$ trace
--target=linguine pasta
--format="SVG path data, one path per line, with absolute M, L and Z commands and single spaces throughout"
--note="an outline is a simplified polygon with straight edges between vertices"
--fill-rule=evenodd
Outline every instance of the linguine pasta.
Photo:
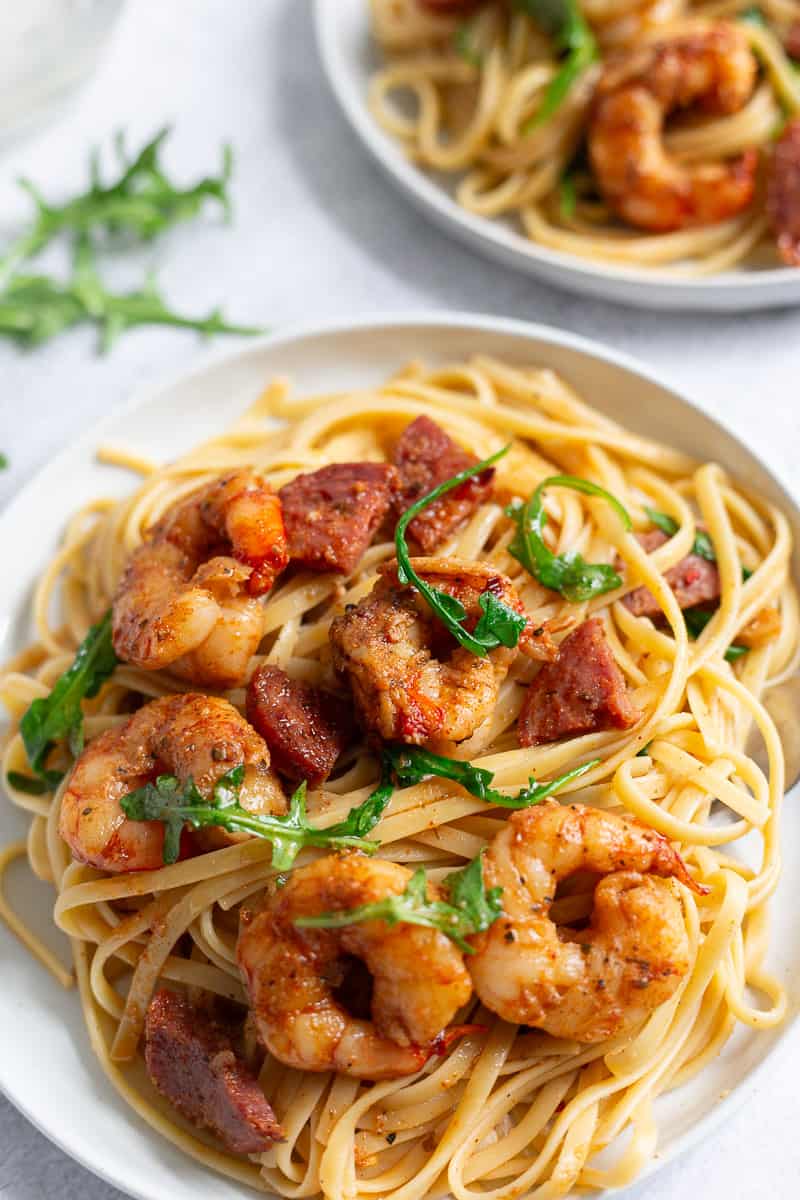
M 373 76 L 369 92 L 369 107 L 380 125 L 421 168 L 455 177 L 455 199 L 465 210 L 480 217 L 509 219 L 537 244 L 581 258 L 686 277 L 708 276 L 737 266 L 774 267 L 779 262 L 766 214 L 763 178 L 751 205 L 729 217 L 668 232 L 639 231 L 616 220 L 598 192 L 583 151 L 596 86 L 608 57 L 705 28 L 714 20 L 739 20 L 761 69 L 755 91 L 740 110 L 728 115 L 703 114 L 671 121 L 665 137 L 665 151 L 680 167 L 719 162 L 757 148 L 768 162 L 774 140 L 787 118 L 800 113 L 800 77 L 783 44 L 800 19 L 797 0 L 763 0 L 754 19 L 751 0 L 583 0 L 580 7 L 599 47 L 599 61 L 587 61 L 557 108 L 540 122 L 536 115 L 561 64 L 551 42 L 521 8 L 500 0 L 459 12 L 434 12 L 418 0 L 370 0 L 374 35 L 384 60 Z
M 762 1031 L 783 1020 L 785 991 L 762 965 L 768 943 L 768 904 L 780 870 L 779 817 L 784 784 L 783 749 L 760 697 L 798 661 L 798 600 L 789 578 L 790 533 L 782 513 L 729 477 L 725 471 L 629 432 L 593 410 L 551 371 L 480 358 L 432 370 L 412 363 L 379 388 L 327 396 L 296 396 L 283 381 L 274 382 L 236 424 L 172 464 L 157 467 L 116 450 L 100 451 L 104 460 L 141 471 L 141 486 L 123 502 L 98 500 L 70 519 L 61 548 L 41 578 L 34 601 L 36 641 L 0 675 L 0 696 L 12 720 L 3 760 L 4 775 L 27 768 L 17 722 L 32 700 L 47 693 L 93 622 L 107 610 L 126 557 L 169 505 L 226 469 L 250 464 L 275 486 L 329 462 L 385 458 L 390 444 L 411 419 L 426 412 L 482 459 L 514 439 L 497 469 L 495 498 L 481 506 L 441 552 L 486 561 L 510 575 L 533 618 L 599 616 L 643 720 L 632 730 L 596 733 L 533 748 L 520 749 L 514 731 L 532 665 L 520 659 L 511 670 L 493 713 L 454 753 L 495 772 L 495 785 L 514 789 L 596 758 L 601 763 L 565 789 L 569 799 L 636 816 L 678 844 L 693 874 L 710 891 L 699 898 L 677 883 L 690 942 L 691 968 L 676 992 L 634 1034 L 587 1046 L 512 1026 L 472 1003 L 464 1018 L 483 1026 L 411 1077 L 373 1084 L 342 1075 L 303 1073 L 266 1056 L 259 1080 L 287 1136 L 260 1156 L 237 1157 L 188 1125 L 150 1085 L 139 1053 L 144 1013 L 160 980 L 246 1002 L 235 955 L 238 906 L 259 896 L 271 874 L 271 843 L 256 838 L 148 872 L 110 875 L 72 861 L 58 834 L 59 795 L 32 796 L 8 785 L 10 799 L 32 817 L 28 839 L 0 855 L 0 878 L 13 858 L 26 854 L 32 871 L 55 887 L 54 923 L 70 937 L 77 986 L 91 1045 L 111 1083 L 146 1123 L 203 1164 L 257 1190 L 282 1196 L 408 1200 L 451 1194 L 459 1199 L 562 1196 L 576 1187 L 614 1188 L 632 1180 L 657 1149 L 659 1094 L 685 1084 L 716 1056 L 739 1025 Z M 500 501 L 528 494 L 557 469 L 580 474 L 614 493 L 644 530 L 644 504 L 681 515 L 679 534 L 651 556 L 615 521 L 603 501 L 561 490 L 546 498 L 553 549 L 577 549 L 592 561 L 625 561 L 626 587 L 573 606 L 526 574 L 507 549 L 513 531 Z M 507 815 L 440 778 L 396 791 L 374 835 L 388 859 L 428 869 L 434 881 L 476 856 Z M 351 578 L 299 573 L 276 585 L 264 608 L 264 640 L 258 657 L 310 682 L 330 682 L 329 624 L 336 613 L 368 593 L 393 542 L 372 545 Z M 713 541 L 722 581 L 720 609 L 696 641 L 689 640 L 682 615 L 661 573 L 689 551 L 700 519 Z M 169 675 L 121 665 L 86 710 L 86 737 L 118 724 L 145 699 L 189 688 Z M 334 777 L 309 797 L 309 813 L 322 826 L 342 818 L 375 787 L 377 763 L 362 746 L 346 755 Z M 723 656 L 739 630 L 768 604 L 780 610 L 780 633 L 731 663 Z M 0 914 L 65 987 L 73 980 L 10 907 L 0 891 Z M 666 624 L 635 617 L 619 600 L 634 584 L 645 584 L 659 600 Z M 554 920 L 574 923 L 589 912 L 592 894 L 578 887 L 555 899 Z M 750 727 L 758 726 L 770 757 L 767 775 L 743 751 Z M 737 843 L 749 834 L 759 850 L 749 865 L 737 854 Z M 242 708 L 244 690 L 227 693 Z

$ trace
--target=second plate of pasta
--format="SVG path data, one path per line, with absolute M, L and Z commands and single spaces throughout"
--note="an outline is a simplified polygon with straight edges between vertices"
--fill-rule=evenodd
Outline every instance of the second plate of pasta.
M 800 302 L 800 187 L 800 80 L 791 52 L 800 53 L 800 11 L 791 0 L 759 10 L 742 0 L 720 6 L 673 2 L 650 5 L 592 3 L 582 9 L 570 0 L 548 7 L 558 18 L 547 33 L 547 4 L 528 3 L 450 4 L 437 0 L 316 0 L 317 39 L 328 80 L 351 126 L 388 174 L 432 220 L 484 254 L 573 291 L 653 308 L 734 311 Z

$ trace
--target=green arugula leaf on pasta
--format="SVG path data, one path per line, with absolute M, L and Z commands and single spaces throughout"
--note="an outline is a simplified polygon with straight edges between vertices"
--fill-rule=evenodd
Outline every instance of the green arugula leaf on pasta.
M 510 554 L 518 560 L 526 570 L 544 586 L 559 592 L 572 602 L 582 602 L 622 586 L 623 580 L 611 564 L 591 564 L 576 552 L 555 555 L 546 545 L 543 535 L 547 520 L 543 502 L 544 491 L 549 487 L 560 486 L 603 499 L 615 509 L 626 531 L 632 528 L 629 515 L 620 502 L 606 490 L 590 481 L 571 475 L 550 476 L 540 483 L 527 502 L 517 500 L 506 508 L 506 515 L 517 525 L 517 531 L 508 548 Z
M 383 920 L 389 927 L 401 922 L 439 930 L 446 935 L 466 954 L 474 954 L 474 949 L 466 939 L 489 928 L 502 914 L 502 888 L 485 888 L 482 869 L 483 852 L 464 868 L 447 876 L 444 885 L 449 900 L 429 899 L 427 874 L 423 868 L 415 870 L 402 893 L 350 909 L 297 918 L 294 923 L 301 928 L 339 928 L 366 921 Z

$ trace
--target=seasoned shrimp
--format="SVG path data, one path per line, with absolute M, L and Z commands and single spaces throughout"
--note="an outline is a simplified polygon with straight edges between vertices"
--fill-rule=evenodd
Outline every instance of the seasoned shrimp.
M 398 584 L 396 563 L 382 565 L 382 576 L 368 597 L 332 622 L 330 633 L 335 668 L 349 680 L 362 724 L 384 739 L 424 745 L 444 740 L 460 741 L 470 736 L 492 711 L 500 686 L 516 656 L 517 648 L 498 647 L 481 659 L 457 644 L 431 613 L 424 599 L 412 588 Z M 525 612 L 510 580 L 485 564 L 451 558 L 412 558 L 413 569 L 428 583 L 458 599 L 467 611 L 466 628 L 472 629 L 482 614 L 478 598 L 487 591 L 519 613 Z M 550 622 L 534 628 L 531 621 L 521 635 L 518 649 L 533 658 L 556 659 L 558 650 L 550 635 L 557 623 Z
M 107 730 L 89 743 L 74 765 L 62 799 L 59 829 L 75 858 L 105 871 L 120 872 L 154 869 L 163 865 L 164 824 L 127 819 L 120 805 L 120 798 L 162 774 L 173 774 L 182 782 L 192 779 L 202 796 L 208 796 L 219 778 L 239 765 L 246 766 L 238 803 L 255 813 L 285 813 L 286 801 L 276 777 L 271 770 L 267 745 L 230 703 L 221 699 L 189 693 L 160 698 L 145 705 L 120 727 Z M 240 840 L 248 835 L 229 834 L 221 829 L 206 829 L 185 838 L 182 857 L 196 849 L 210 849 Z
M 242 470 L 213 482 L 171 508 L 132 555 L 118 587 L 113 606 L 113 638 L 115 651 L 123 660 L 149 670 L 169 667 L 174 673 L 195 683 L 223 688 L 243 682 L 263 634 L 263 609 L 256 597 L 269 590 L 278 572 L 288 563 L 288 552 L 279 497 L 250 471 Z
M 744 32 L 731 23 L 722 23 L 668 40 L 651 43 L 611 60 L 600 80 L 588 138 L 590 158 L 598 186 L 610 208 L 628 223 L 650 231 L 663 232 L 719 222 L 735 215 L 748 206 L 753 198 L 758 155 L 752 149 L 733 162 L 696 165 L 681 164 L 670 157 L 662 142 L 663 124 L 670 111 L 696 104 L 709 112 L 727 114 L 741 110 L 754 89 L 757 66 Z
M 334 929 L 297 927 L 296 918 L 351 908 L 403 892 L 411 876 L 409 869 L 391 862 L 353 854 L 325 857 L 294 871 L 285 886 L 277 887 L 258 914 L 242 913 L 237 954 L 260 1038 L 275 1058 L 293 1067 L 313 1071 L 335 1070 L 371 1080 L 406 1076 L 420 1069 L 435 1048 L 440 1034 L 471 995 L 471 984 L 460 953 L 445 935 L 436 930 L 403 923 L 392 927 L 377 919 Z M 364 965 L 372 981 L 354 974 L 353 959 Z
M 589 1043 L 599 1041 L 639 1024 L 672 995 L 689 968 L 689 946 L 681 904 L 665 877 L 675 877 L 696 891 L 704 891 L 692 880 L 682 859 L 665 838 L 634 819 L 579 805 L 564 807 L 555 801 L 515 813 L 493 840 L 483 862 L 486 886 L 502 886 L 503 915 L 485 932 L 470 940 L 476 951 L 467 964 L 481 1002 L 506 1020 L 540 1028 L 555 1036 Z M 591 923 L 581 931 L 556 926 L 548 914 L 557 884 L 579 870 L 603 875 L 595 888 Z

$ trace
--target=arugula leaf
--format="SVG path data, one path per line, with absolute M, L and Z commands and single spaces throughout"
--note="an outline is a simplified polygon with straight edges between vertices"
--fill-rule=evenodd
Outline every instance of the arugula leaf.
M 684 610 L 683 615 L 689 636 L 692 640 L 696 640 L 708 624 L 714 615 L 716 610 L 709 610 L 695 607 Z M 724 656 L 727 661 L 733 662 L 748 652 L 748 647 L 732 643 L 726 650 Z
M 470 22 L 464 21 L 456 30 L 453 36 L 453 47 L 456 53 L 470 65 L 476 67 L 480 67 L 482 63 L 482 56 L 480 52 L 475 46 L 472 39 L 473 29 Z
M 55 743 L 66 737 L 70 751 L 76 759 L 84 745 L 82 699 L 94 697 L 113 672 L 118 662 L 111 640 L 111 614 L 110 610 L 99 623 L 91 628 L 78 649 L 73 663 L 58 680 L 48 696 L 35 699 L 21 719 L 20 730 L 28 760 L 38 779 L 31 780 L 16 773 L 12 784 L 22 790 L 35 791 L 48 791 L 58 786 L 63 774 L 46 768 L 46 758 Z
M 37 778 L 14 771 L 8 771 L 7 778 L 8 784 L 19 791 L 32 795 L 42 795 L 53 791 L 53 786 L 57 786 L 58 779 L 55 785 L 42 778 Z M 59 773 L 53 772 L 54 777 Z
M 577 553 L 554 554 L 542 540 L 547 518 L 543 503 L 543 493 L 549 486 L 564 486 L 588 495 L 597 496 L 609 502 L 620 517 L 626 530 L 631 530 L 630 516 L 619 501 L 602 487 L 587 480 L 571 475 L 550 476 L 540 483 L 527 502 L 515 501 L 506 508 L 506 515 L 516 523 L 517 531 L 508 548 L 511 555 L 516 558 L 529 573 L 546 587 L 559 592 L 572 602 L 580 602 L 622 586 L 622 578 L 610 564 L 589 564 Z
M 116 294 L 106 289 L 94 267 L 89 239 L 85 235 L 77 243 L 73 276 L 69 282 L 63 284 L 45 275 L 23 275 L 14 277 L 0 293 L 0 336 L 5 336 L 26 347 L 34 347 L 80 323 L 91 322 L 100 330 L 100 350 L 104 353 L 125 330 L 142 325 L 165 325 L 195 330 L 206 336 L 217 334 L 253 335 L 262 332 L 260 328 L 228 324 L 217 308 L 205 317 L 186 317 L 172 311 L 156 288 L 151 276 L 142 289 Z
M 574 217 L 577 207 L 577 194 L 574 175 L 571 173 L 567 173 L 562 176 L 559 185 L 559 212 L 563 219 L 569 220 Z
M 531 17 L 547 36 L 552 38 L 557 52 L 564 56 L 562 65 L 547 87 L 539 108 L 523 129 L 523 133 L 529 133 L 549 119 L 560 107 L 575 82 L 599 56 L 597 42 L 576 0 L 516 0 L 516 7 Z
M 451 779 L 480 800 L 510 809 L 521 809 L 537 804 L 598 764 L 600 760 L 592 760 L 546 783 L 539 784 L 531 777 L 528 785 L 515 796 L 508 796 L 491 787 L 495 773 L 469 763 L 439 755 L 419 747 L 405 746 L 387 746 L 384 750 L 384 773 L 388 772 L 395 777 L 401 786 L 411 786 L 430 776 Z
M 768 23 L 765 18 L 763 11 L 756 5 L 751 6 L 739 12 L 736 18 L 738 21 L 754 25 L 762 28 L 766 28 Z
M 391 791 L 377 799 L 374 793 L 350 812 L 344 821 L 324 830 L 311 826 L 306 817 L 306 782 L 301 783 L 290 799 L 286 815 L 257 814 L 240 806 L 238 798 L 244 775 L 244 767 L 240 765 L 223 775 L 214 786 L 211 797 L 204 799 L 191 778 L 182 785 L 175 776 L 164 775 L 123 797 L 120 804 L 128 819 L 146 821 L 157 820 L 163 822 L 165 831 L 163 857 L 165 864 L 174 863 L 179 858 L 181 833 L 186 824 L 195 828 L 220 827 L 234 833 L 243 832 L 272 842 L 272 866 L 281 871 L 290 868 L 300 850 L 309 845 L 336 849 L 355 848 L 371 854 L 377 850 L 378 842 L 365 840 L 365 835 L 376 825 L 391 796 Z
M 422 580 L 413 569 L 405 536 L 406 528 L 418 513 L 441 496 L 458 487 L 470 478 L 480 474 L 506 454 L 511 446 L 506 446 L 491 456 L 447 480 L 419 499 L 404 512 L 396 526 L 395 539 L 398 581 L 403 586 L 412 584 L 426 600 L 433 613 L 458 642 L 477 656 L 482 657 L 500 645 L 515 647 L 528 620 L 491 594 L 483 593 L 478 600 L 483 613 L 472 634 L 462 626 L 467 614 L 462 604 L 454 597 Z
M 342 821 L 326 828 L 325 832 L 328 836 L 345 837 L 364 837 L 375 827 L 391 800 L 394 791 L 394 787 L 388 767 L 388 763 L 384 759 L 381 780 L 378 786 L 362 804 L 351 809 L 346 818 Z
M 8 338 L 23 346 L 34 347 L 73 327 L 85 318 L 84 308 L 80 300 L 67 285 L 63 285 L 45 275 L 26 275 L 15 276 L 0 292 L 0 335 Z
M 132 159 L 127 156 L 122 131 L 115 135 L 115 145 L 120 167 L 119 177 L 104 185 L 100 177 L 98 151 L 93 152 L 90 161 L 90 182 L 87 190 L 58 205 L 50 204 L 28 179 L 20 180 L 20 184 L 33 200 L 35 213 L 31 228 L 13 243 L 0 261 L 0 272 L 6 273 L 39 252 L 61 233 L 125 235 L 144 240 L 150 240 L 177 223 L 195 217 L 208 201 L 218 202 L 227 216 L 231 212 L 228 188 L 234 162 L 230 145 L 223 146 L 221 174 L 203 178 L 183 190 L 169 180 L 159 162 L 160 151 L 170 131 L 169 127 L 161 129 Z
M 674 536 L 679 530 L 680 526 L 674 518 L 667 514 L 645 506 L 644 510 L 651 522 L 659 529 L 669 537 Z M 712 541 L 705 530 L 696 530 L 695 537 L 692 548 L 692 553 L 701 557 L 712 563 L 716 563 L 716 556 Z
M 0 452 L 0 470 L 8 468 L 9 462 L 7 457 L 4 452 Z
M 502 913 L 500 899 L 502 895 L 502 887 L 495 887 L 487 890 L 483 881 L 482 861 L 485 851 L 483 850 L 467 866 L 445 877 L 444 884 L 448 891 L 451 904 L 464 914 L 464 919 L 471 927 L 474 933 L 482 932 L 489 928 Z
M 450 901 L 428 900 L 426 871 L 422 868 L 416 870 L 402 893 L 350 909 L 297 918 L 294 923 L 301 928 L 338 928 L 367 920 L 384 920 L 389 927 L 401 922 L 437 929 L 455 942 L 464 953 L 475 953 L 466 938 L 483 931 L 502 915 L 501 899 L 502 889 L 497 887 L 486 890 L 482 869 L 484 850 L 465 868 L 446 876 L 444 882 Z
M 527 623 L 527 618 L 509 607 L 491 593 L 485 592 L 479 596 L 478 603 L 483 615 L 475 626 L 472 637 L 483 644 L 490 645 L 492 638 L 496 639 L 496 643 L 512 649 L 517 645 L 519 638 Z

